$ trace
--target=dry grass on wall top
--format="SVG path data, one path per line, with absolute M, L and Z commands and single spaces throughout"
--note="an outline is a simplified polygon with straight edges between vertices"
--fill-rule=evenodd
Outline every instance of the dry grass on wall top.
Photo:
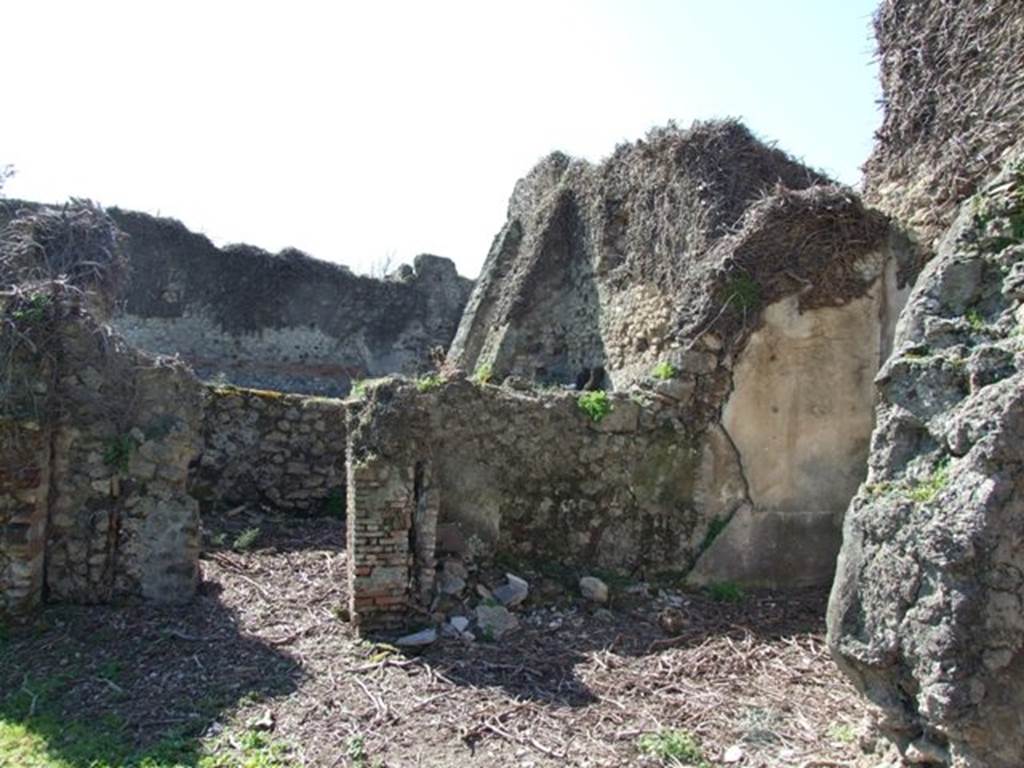
M 85 200 L 73 200 L 62 207 L 41 207 L 17 210 L 14 217 L 0 231 L 0 287 L 8 289 L 15 285 L 26 285 L 42 281 L 61 280 L 82 290 L 94 291 L 107 301 L 111 300 L 126 272 L 126 262 L 120 247 L 122 235 L 112 220 L 100 206 Z
M 1017 0 L 885 0 L 876 15 L 875 26 L 883 92 L 884 117 L 874 151 L 865 166 L 868 201 L 910 225 L 926 248 L 951 222 L 957 205 L 969 196 L 994 169 L 1007 149 L 1020 139 L 1024 100 L 1024 6 Z
M 889 222 L 882 214 L 865 208 L 855 194 L 841 186 L 819 186 L 804 190 L 792 190 L 780 187 L 756 202 L 741 220 L 739 231 L 720 240 L 708 258 L 709 268 L 703 283 L 715 287 L 704 290 L 699 305 L 681 321 L 683 338 L 695 338 L 710 330 L 741 345 L 745 333 L 756 327 L 760 309 L 788 295 L 798 294 L 801 310 L 841 305 L 866 294 L 873 281 L 858 268 L 863 258 L 884 249 L 890 233 Z M 901 273 L 910 273 L 912 265 L 901 265 Z

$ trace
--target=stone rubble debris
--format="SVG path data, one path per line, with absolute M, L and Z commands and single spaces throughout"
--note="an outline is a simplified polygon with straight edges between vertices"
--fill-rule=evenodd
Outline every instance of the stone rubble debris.
M 580 591 L 583 597 L 588 600 L 599 603 L 607 603 L 609 598 L 609 590 L 607 586 L 601 579 L 591 576 L 585 576 L 580 579 L 579 584 Z

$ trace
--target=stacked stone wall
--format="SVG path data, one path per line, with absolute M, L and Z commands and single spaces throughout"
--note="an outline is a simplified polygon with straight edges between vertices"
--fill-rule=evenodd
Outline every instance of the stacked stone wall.
M 198 579 L 199 528 L 198 505 L 186 492 L 188 465 L 199 449 L 200 385 L 181 362 L 151 358 L 132 350 L 85 311 L 80 293 L 57 283 L 17 295 L 5 309 L 5 410 L 0 447 L 0 523 L 4 534 L 0 542 L 0 583 L 4 612 L 17 613 L 39 602 L 44 593 L 52 599 L 88 603 L 135 597 L 174 603 L 192 598 Z
M 190 489 L 206 509 L 247 506 L 253 511 L 267 507 L 298 514 L 342 516 L 345 506 L 345 459 L 346 441 L 345 404 L 342 400 L 224 386 L 207 386 L 203 398 L 203 449 L 191 472 Z

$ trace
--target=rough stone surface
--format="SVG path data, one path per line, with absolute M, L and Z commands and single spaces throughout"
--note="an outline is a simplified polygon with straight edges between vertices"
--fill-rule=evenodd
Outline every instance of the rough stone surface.
M 1024 349 L 1021 344 L 1024 312 L 1024 166 L 1019 159 L 977 197 L 968 201 L 917 282 L 897 329 L 896 352 L 877 377 L 881 398 L 866 478 L 847 515 L 842 550 L 828 613 L 829 641 L 837 661 L 856 683 L 888 716 L 882 727 L 911 760 L 924 754 L 932 764 L 977 768 L 1008 768 L 1024 764 L 1024 450 Z
M 513 574 L 506 574 L 507 583 L 500 585 L 492 591 L 493 597 L 505 606 L 512 607 L 520 604 L 529 596 L 529 584 L 523 579 Z
M 645 378 L 658 362 L 669 363 L 687 376 L 702 378 L 712 390 L 722 382 L 721 363 L 755 325 L 761 307 L 798 292 L 801 310 L 843 303 L 866 292 L 869 283 L 850 266 L 868 254 L 885 248 L 887 227 L 882 217 L 864 210 L 854 196 L 780 152 L 762 145 L 738 122 L 697 124 L 685 132 L 672 127 L 652 132 L 645 140 L 620 146 L 610 159 L 596 166 L 555 153 L 518 182 L 510 200 L 507 222 L 495 239 L 449 352 L 449 364 L 470 372 L 484 369 L 499 380 L 511 376 L 548 384 L 620 388 Z M 685 387 L 669 396 L 686 396 Z
M 432 351 L 446 348 L 453 336 L 472 284 L 458 275 L 451 260 L 426 254 L 416 257 L 413 266 L 400 269 L 384 280 L 355 275 L 344 266 L 314 259 L 292 248 L 273 255 L 252 246 L 234 245 L 219 249 L 203 236 L 189 231 L 177 221 L 114 208 L 107 212 L 124 235 L 119 244 L 129 268 L 112 301 L 117 309 L 110 322 L 131 345 L 154 354 L 179 355 L 204 379 L 216 379 L 247 387 L 334 396 L 347 394 L 352 380 L 398 372 L 414 374 L 430 367 Z M 0 200 L 0 226 L 15 216 L 19 209 L 39 209 L 39 204 Z
M 586 599 L 594 602 L 605 603 L 609 600 L 609 593 L 608 586 L 601 580 L 595 577 L 587 576 L 580 579 L 579 584 L 581 594 Z
M 345 404 L 342 400 L 216 385 L 204 387 L 203 412 L 203 448 L 188 477 L 190 492 L 207 508 L 247 505 L 254 511 L 264 507 L 300 514 L 342 516 L 345 508 L 345 459 L 346 441 Z
M 5 309 L 3 349 L 17 360 L 5 368 L 4 415 L 1 447 L 5 481 L 0 484 L 0 580 L 1 608 L 14 613 L 39 601 L 43 589 L 51 599 L 89 603 L 136 596 L 166 602 L 190 600 L 198 579 L 198 505 L 186 492 L 188 465 L 199 449 L 200 385 L 180 361 L 151 358 L 128 348 L 120 337 L 96 323 L 84 308 L 80 294 L 57 284 L 42 284 L 9 300 Z
M 475 611 L 477 623 L 481 636 L 486 640 L 499 640 L 505 635 L 517 629 L 519 624 L 517 617 L 502 605 L 494 605 L 480 604 Z

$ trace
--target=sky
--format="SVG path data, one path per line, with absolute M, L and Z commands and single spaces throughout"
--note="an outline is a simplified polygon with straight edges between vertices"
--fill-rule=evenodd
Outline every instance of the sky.
M 360 2 L 177 0 L 173 3 L 37 0 L 4 3 L 0 66 L 5 74 L 0 122 L 0 165 L 13 164 L 17 173 L 4 187 L 6 196 L 53 202 L 73 196 L 176 218 L 220 244 L 245 241 L 272 251 L 291 246 L 366 273 L 425 252 L 451 257 L 465 276 L 476 277 L 494 235 L 502 225 L 514 182 L 553 149 L 598 162 L 621 142 L 642 137 L 652 126 L 718 117 L 739 117 L 759 136 L 846 183 L 857 184 L 881 116 L 870 23 L 876 0 L 418 0 L 364 0 Z

